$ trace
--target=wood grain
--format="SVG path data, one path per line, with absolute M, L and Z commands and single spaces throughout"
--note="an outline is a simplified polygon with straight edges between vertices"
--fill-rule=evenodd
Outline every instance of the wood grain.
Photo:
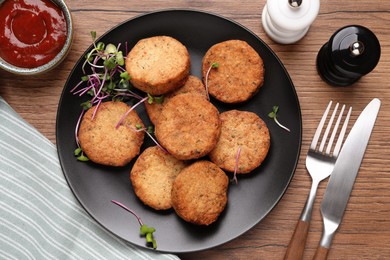
M 100 35 L 119 23 L 148 12 L 176 8 L 189 8 L 215 13 L 237 21 L 255 33 L 273 49 L 285 66 L 293 81 L 299 98 L 303 120 L 302 149 L 297 169 L 289 187 L 281 201 L 264 220 L 242 236 L 216 248 L 204 251 L 179 256 L 185 259 L 283 259 L 290 239 L 310 189 L 310 177 L 306 171 L 304 162 L 309 144 L 324 109 L 330 99 L 353 106 L 353 122 L 372 98 L 379 97 L 382 101 L 382 107 L 372 135 L 342 223 L 334 239 L 327 259 L 390 259 L 390 155 L 388 151 L 390 141 L 390 1 L 379 0 L 365 1 L 361 0 L 349 1 L 339 1 L 333 0 L 321 1 L 320 13 L 305 37 L 294 45 L 281 45 L 270 40 L 263 30 L 261 23 L 261 13 L 266 0 L 253 1 L 249 0 L 240 1 L 232 0 L 210 1 L 203 0 L 99 1 L 83 0 L 66 0 L 74 18 L 75 39 L 70 53 L 64 62 L 50 73 L 34 77 L 18 77 L 4 71 L 0 71 L 0 95 L 24 118 L 55 144 L 55 125 L 58 102 L 67 77 L 80 56 L 91 43 L 89 32 L 94 29 Z M 318 51 L 336 30 L 343 26 L 357 24 L 365 26 L 372 30 L 380 40 L 382 50 L 380 62 L 372 72 L 362 78 L 353 86 L 341 88 L 331 87 L 321 80 L 316 70 L 315 61 Z M 322 182 L 319 187 L 303 259 L 311 259 L 314 255 L 322 232 L 322 222 L 319 210 L 319 205 L 327 182 Z
M 310 225 L 310 221 L 304 221 L 300 219 L 299 220 L 295 228 L 294 232 L 288 245 L 284 259 L 285 260 L 298 260 L 302 259 L 304 251 L 306 244 L 307 236 L 309 231 Z

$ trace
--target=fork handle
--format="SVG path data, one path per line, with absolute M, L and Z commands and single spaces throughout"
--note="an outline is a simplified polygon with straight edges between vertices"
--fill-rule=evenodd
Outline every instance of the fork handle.
M 325 260 L 327 259 L 328 251 L 329 253 L 329 248 L 325 248 L 325 247 L 319 245 L 313 258 L 313 260 Z
M 300 219 L 297 224 L 294 232 L 287 249 L 284 259 L 287 260 L 300 260 L 302 259 L 308 233 L 309 229 L 310 223 L 309 221 L 304 221 Z

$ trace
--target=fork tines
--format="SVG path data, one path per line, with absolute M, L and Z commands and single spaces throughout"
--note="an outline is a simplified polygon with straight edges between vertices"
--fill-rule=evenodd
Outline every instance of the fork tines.
M 347 128 L 350 115 L 352 111 L 352 107 L 350 107 L 348 112 L 345 118 L 344 123 L 338 135 L 338 139 L 334 148 L 333 152 L 331 153 L 332 146 L 337 134 L 338 129 L 346 106 L 342 105 L 340 112 L 334 125 L 332 133 L 329 139 L 328 144 L 325 151 L 324 150 L 326 142 L 328 139 L 329 133 L 336 115 L 339 105 L 339 103 L 336 104 L 332 113 L 329 119 L 328 124 L 322 137 L 321 143 L 317 149 L 317 145 L 321 135 L 322 129 L 323 129 L 333 102 L 330 101 L 324 113 L 318 126 L 311 144 L 310 149 L 319 151 L 317 152 L 324 153 L 330 156 L 337 157 L 341 149 L 342 144 Z

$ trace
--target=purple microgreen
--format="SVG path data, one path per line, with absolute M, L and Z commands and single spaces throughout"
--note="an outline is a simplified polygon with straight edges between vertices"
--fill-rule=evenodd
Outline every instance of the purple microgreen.
M 215 62 L 211 64 L 206 73 L 205 80 L 205 84 L 207 99 L 210 100 L 209 94 L 208 91 L 208 81 L 209 75 L 211 70 L 219 67 L 219 64 L 216 62 Z
M 136 217 L 140 226 L 140 235 L 145 237 L 147 244 L 151 245 L 153 249 L 156 249 L 157 247 L 157 243 L 153 236 L 153 233 L 157 230 L 153 227 L 150 227 L 143 223 L 143 222 L 140 217 L 136 214 L 136 212 L 132 210 L 123 204 L 117 201 L 113 200 L 111 200 L 111 202 L 121 207 L 132 214 L 132 215 Z
M 85 55 L 85 60 L 82 66 L 82 70 L 83 74 L 79 82 L 69 91 L 74 95 L 85 98 L 81 103 L 82 111 L 88 110 L 93 106 L 96 105 L 92 117 L 94 119 L 102 102 L 113 100 L 129 101 L 134 98 L 138 100 L 144 99 L 133 91 L 130 82 L 130 76 L 124 67 L 125 59 L 121 50 L 120 49 L 121 44 L 115 45 L 111 43 L 107 44 L 100 42 L 96 42 L 96 32 L 91 32 L 93 43 L 92 49 Z M 78 139 L 78 130 L 83 112 L 82 112 L 75 130 L 76 140 L 77 146 L 80 147 Z M 131 109 L 134 109 L 138 104 L 137 104 Z M 127 52 L 127 44 L 126 46 L 126 54 Z
M 82 110 L 78 119 L 77 124 L 76 122 L 75 132 L 75 136 L 76 142 L 78 147 L 80 147 L 79 140 L 78 136 L 79 126 L 81 122 L 81 120 L 85 112 L 85 110 Z
M 143 125 L 140 124 L 136 124 L 135 128 L 133 128 L 134 130 L 138 132 L 142 131 L 147 134 L 156 145 L 164 152 L 168 154 L 170 153 L 163 147 L 159 144 L 157 140 L 153 137 L 154 132 L 154 128 L 153 126 L 149 126 L 146 128 L 141 126 Z
M 140 226 L 142 226 L 144 224 L 141 218 L 132 210 L 123 204 L 115 200 L 111 200 L 111 202 L 121 207 L 127 211 L 129 212 L 136 217 Z
M 124 120 L 131 111 L 135 109 L 138 105 L 142 104 L 144 101 L 148 99 L 148 97 L 144 97 L 144 98 L 139 101 L 139 102 L 134 105 L 123 115 L 119 121 L 116 126 L 116 129 L 122 124 Z
M 84 80 L 84 77 L 82 77 L 82 80 L 77 84 L 76 85 L 73 89 L 70 90 L 71 94 L 72 93 L 82 84 L 87 80 Z
M 99 108 L 102 102 L 101 98 L 100 100 L 99 98 L 97 105 L 96 105 L 92 115 L 92 121 L 94 119 Z
M 277 125 L 283 129 L 289 132 L 290 132 L 290 129 L 280 123 L 277 119 L 277 113 L 279 109 L 279 107 L 277 106 L 273 106 L 273 111 L 268 114 L 268 118 L 269 117 L 274 120 Z
M 142 97 L 135 93 L 127 90 L 125 89 L 115 89 L 113 90 L 117 93 L 113 96 L 113 99 L 120 97 L 126 97 L 131 98 L 142 99 Z
M 234 181 L 237 185 L 238 183 L 237 174 L 239 162 L 239 158 L 241 153 L 241 147 L 238 147 L 238 148 L 235 160 L 234 173 L 234 175 L 232 181 Z

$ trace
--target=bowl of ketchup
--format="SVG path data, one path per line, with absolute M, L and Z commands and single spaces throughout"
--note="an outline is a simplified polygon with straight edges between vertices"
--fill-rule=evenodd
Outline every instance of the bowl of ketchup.
M 5 0 L 0 5 L 0 68 L 19 75 L 34 75 L 46 72 L 52 69 L 62 62 L 68 53 L 72 44 L 73 34 L 73 27 L 71 15 L 67 6 L 63 0 Z

